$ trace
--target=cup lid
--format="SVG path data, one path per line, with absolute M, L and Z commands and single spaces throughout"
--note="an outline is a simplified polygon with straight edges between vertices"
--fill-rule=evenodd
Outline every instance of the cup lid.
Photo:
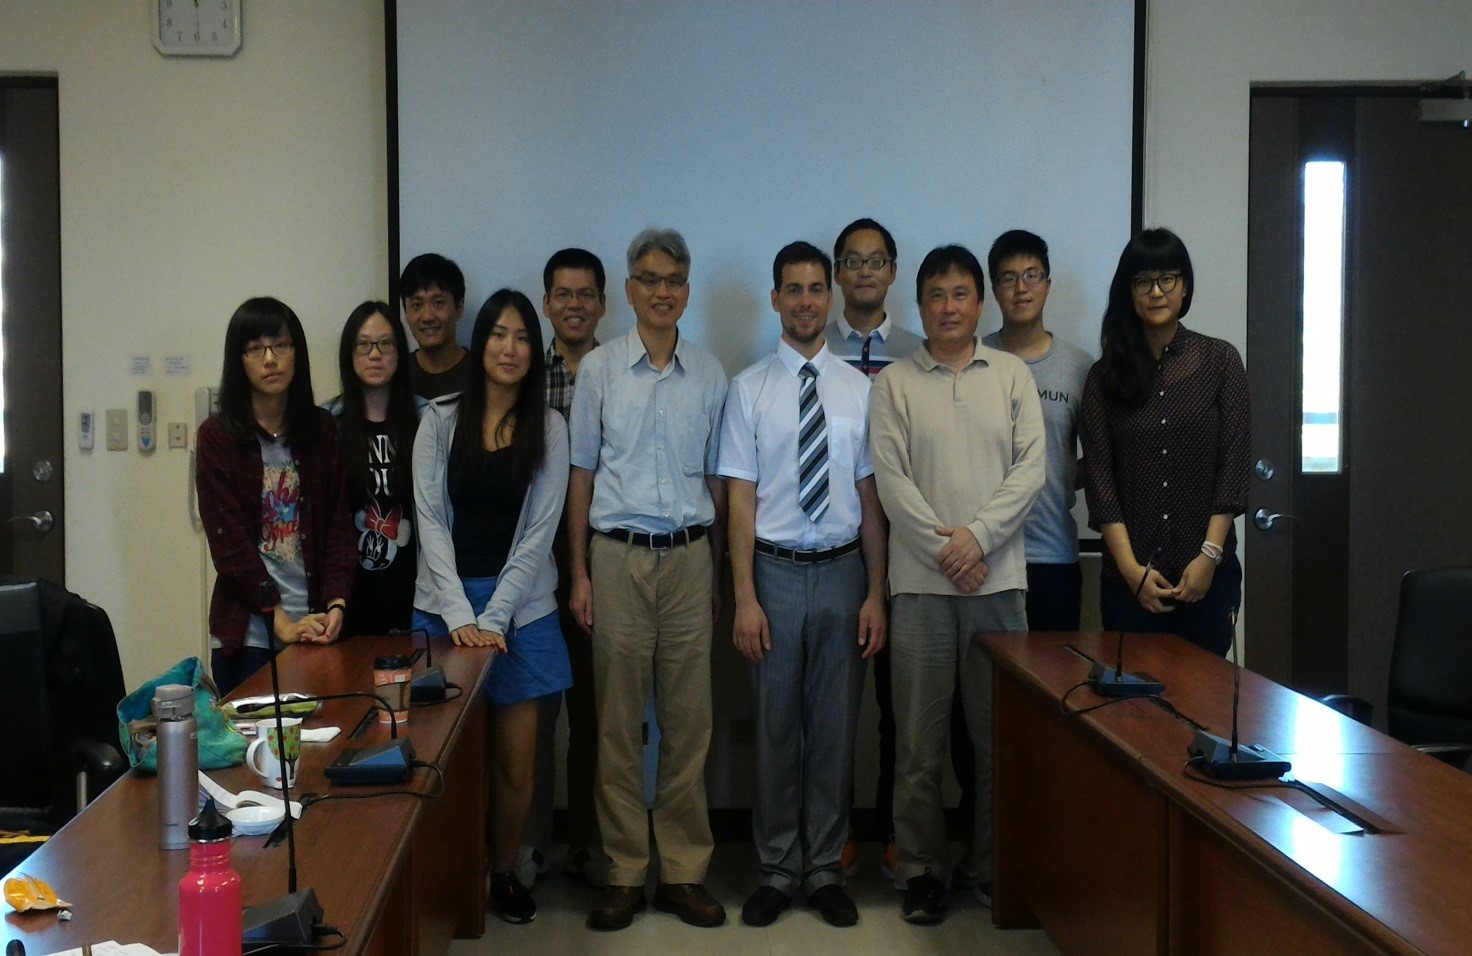
M 376 657 L 373 666 L 375 670 L 403 669 L 411 666 L 411 657 L 408 655 L 386 655 Z

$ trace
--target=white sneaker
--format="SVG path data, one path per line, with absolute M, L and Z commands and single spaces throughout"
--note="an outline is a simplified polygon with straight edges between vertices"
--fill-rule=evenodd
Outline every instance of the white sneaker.
M 547 875 L 550 871 L 550 864 L 542 850 L 524 844 L 519 851 L 514 870 L 517 878 L 521 885 L 528 888 L 532 887 L 541 877 Z

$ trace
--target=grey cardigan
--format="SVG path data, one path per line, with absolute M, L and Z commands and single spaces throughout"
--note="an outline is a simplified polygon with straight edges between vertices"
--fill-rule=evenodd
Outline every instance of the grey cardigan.
M 413 452 L 413 479 L 420 538 L 418 557 L 415 608 L 441 616 L 450 631 L 470 624 L 507 637 L 510 624 L 522 626 L 556 611 L 557 572 L 552 555 L 552 541 L 562 513 L 569 476 L 569 448 L 567 427 L 560 413 L 548 408 L 545 421 L 546 457 L 532 478 L 521 509 L 510 552 L 489 603 L 482 610 L 471 607 L 457 572 L 451 534 L 453 514 L 448 491 L 447 466 L 460 403 L 431 404 L 424 410 Z

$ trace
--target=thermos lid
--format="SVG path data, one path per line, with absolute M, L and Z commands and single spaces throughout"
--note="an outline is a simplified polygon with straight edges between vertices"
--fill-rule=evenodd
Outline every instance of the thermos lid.
M 411 667 L 411 657 L 408 655 L 387 655 L 376 657 L 373 666 L 375 670 L 395 670 Z
M 229 819 L 220 813 L 213 797 L 207 797 L 204 806 L 198 815 L 189 824 L 188 835 L 191 842 L 216 842 L 229 839 L 233 833 L 233 827 Z
M 152 704 L 155 715 L 161 720 L 183 718 L 194 715 L 194 694 L 190 686 L 179 684 L 163 684 L 156 687 Z

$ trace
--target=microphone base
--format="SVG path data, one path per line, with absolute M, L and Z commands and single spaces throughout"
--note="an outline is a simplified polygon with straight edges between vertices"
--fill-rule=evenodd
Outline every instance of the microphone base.
M 1096 662 L 1091 669 L 1089 677 L 1090 686 L 1098 696 L 1114 698 L 1121 697 L 1151 696 L 1163 694 L 1165 689 L 1164 683 L 1153 679 L 1148 675 L 1137 675 L 1127 672 L 1120 673 L 1116 668 L 1109 668 L 1102 664 Z
M 1253 744 L 1239 744 L 1234 758 L 1229 740 L 1203 731 L 1197 731 L 1195 738 L 1188 748 L 1188 754 L 1194 766 L 1207 775 L 1220 780 L 1247 781 L 1275 780 L 1292 770 L 1291 762 L 1266 748 Z
M 415 755 L 411 740 L 402 737 L 364 748 L 348 748 L 341 751 L 337 758 L 324 769 L 325 777 L 335 785 L 387 785 L 401 783 L 409 779 Z
M 443 701 L 447 695 L 447 683 L 443 668 L 433 665 L 414 674 L 411 683 L 411 703 L 422 703 Z
M 242 940 L 247 950 L 268 945 L 284 947 L 316 947 L 316 927 L 322 924 L 323 910 L 312 889 L 305 889 L 244 910 L 242 921 Z

